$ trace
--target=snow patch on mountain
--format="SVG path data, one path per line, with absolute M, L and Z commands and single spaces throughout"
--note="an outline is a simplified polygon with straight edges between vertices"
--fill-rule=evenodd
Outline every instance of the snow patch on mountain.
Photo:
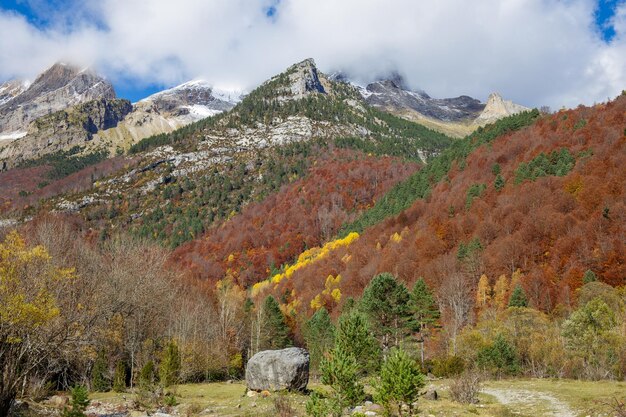
M 13 132 L 5 133 L 0 134 L 0 141 L 7 141 L 19 139 L 27 135 L 27 131 L 17 131 Z

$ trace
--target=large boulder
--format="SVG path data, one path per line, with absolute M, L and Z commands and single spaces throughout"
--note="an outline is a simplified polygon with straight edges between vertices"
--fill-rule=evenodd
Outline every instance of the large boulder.
M 308 351 L 301 348 L 288 348 L 281 350 L 269 350 L 260 352 L 254 355 L 248 362 L 246 368 L 246 382 L 249 389 L 256 391 L 268 390 L 275 391 L 285 389 L 295 391 L 301 391 L 305 390 L 308 383 L 309 373 L 309 364 L 310 360 Z

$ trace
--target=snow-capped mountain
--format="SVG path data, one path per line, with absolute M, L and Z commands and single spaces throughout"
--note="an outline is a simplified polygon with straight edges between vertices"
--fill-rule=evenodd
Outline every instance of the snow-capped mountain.
M 338 72 L 330 76 L 333 80 L 351 84 L 357 89 L 369 105 L 380 109 L 420 123 L 453 136 L 463 136 L 469 133 L 479 126 L 492 122 L 496 120 L 528 109 L 524 107 L 502 99 L 498 93 L 491 94 L 486 105 L 479 100 L 465 95 L 453 98 L 446 98 L 440 99 L 431 97 L 424 90 L 413 90 L 408 87 L 402 76 L 397 73 L 392 73 L 387 77 L 365 84 L 352 81 L 348 75 L 342 72 Z
M 132 112 L 119 124 L 115 128 L 99 132 L 96 136 L 95 145 L 101 140 L 107 143 L 113 143 L 124 148 L 146 137 L 158 134 L 170 132 L 189 124 L 231 109 L 240 101 L 245 94 L 242 90 L 217 88 L 205 80 L 194 80 L 154 94 L 134 104 Z
M 83 69 L 69 64 L 57 63 L 38 76 L 33 83 L 16 80 L 5 83 L 0 86 L 0 135 L 19 137 L 28 127 L 29 123 L 42 116 L 99 98 L 115 99 L 115 92 L 113 86 L 106 80 L 89 69 Z
M 148 136 L 170 132 L 188 124 L 230 109 L 238 103 L 244 94 L 242 90 L 218 88 L 203 80 L 194 80 L 155 94 L 132 105 L 126 100 L 117 100 L 113 85 L 89 69 L 80 69 L 73 65 L 58 63 L 40 74 L 32 84 L 18 79 L 0 85 L 0 159 L 5 167 L 10 167 L 21 161 L 38 157 L 77 145 L 88 149 L 103 148 L 113 151 L 127 147 Z M 104 117 L 106 123 L 100 122 Z
M 210 83 L 204 80 L 193 80 L 167 90 L 162 91 L 152 95 L 136 103 L 136 107 L 139 108 L 149 105 L 161 113 L 170 115 L 181 120 L 189 119 L 191 122 L 229 110 L 240 101 L 244 93 L 242 90 L 229 90 L 216 88 Z

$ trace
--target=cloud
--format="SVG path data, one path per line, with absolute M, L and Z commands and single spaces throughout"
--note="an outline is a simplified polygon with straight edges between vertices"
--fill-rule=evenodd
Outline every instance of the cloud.
M 616 34 L 610 43 L 604 42 L 595 25 L 594 16 L 597 2 L 590 0 L 442 0 L 435 2 L 423 0 L 177 0 L 86 0 L 79 2 L 71 1 L 72 7 L 53 13 L 46 27 L 36 28 L 21 16 L 0 10 L 0 79 L 16 76 L 30 77 L 57 60 L 68 60 L 95 66 L 114 81 L 171 85 L 200 76 L 221 85 L 251 88 L 296 61 L 313 56 L 323 71 L 344 70 L 363 80 L 395 70 L 403 74 L 411 86 L 425 90 L 436 98 L 468 94 L 484 100 L 490 92 L 497 91 L 517 102 L 531 106 L 547 104 L 555 108 L 603 101 L 618 94 L 626 85 L 626 5 L 622 2 L 611 21 Z

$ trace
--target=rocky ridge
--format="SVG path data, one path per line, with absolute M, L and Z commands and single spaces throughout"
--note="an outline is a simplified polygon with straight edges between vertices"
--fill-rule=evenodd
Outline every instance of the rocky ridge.
M 162 91 L 133 104 L 133 111 L 114 129 L 99 132 L 94 143 L 103 142 L 124 148 L 146 137 L 163 133 L 168 133 L 189 124 L 231 109 L 241 100 L 245 93 L 239 90 L 226 90 L 216 88 L 206 81 L 202 80 L 194 80 L 170 89 Z
M 75 146 L 83 147 L 92 140 L 99 131 L 116 127 L 123 118 L 132 111 L 132 106 L 128 100 L 100 98 L 66 109 L 39 118 L 29 124 L 27 133 L 24 137 L 7 143 L 0 147 L 0 168 L 4 170 L 12 167 L 26 160 L 38 158 L 48 154 L 71 148 Z
M 0 92 L 0 134 L 8 135 L 23 132 L 30 123 L 38 118 L 66 108 L 102 98 L 115 100 L 116 96 L 112 84 L 89 69 L 81 69 L 75 66 L 61 63 L 57 63 L 38 76 L 32 84 L 28 85 L 20 81 L 11 81 L 2 85 Z
M 511 101 L 503 99 L 499 93 L 492 93 L 488 98 L 486 106 L 479 116 L 473 122 L 478 125 L 483 125 L 497 121 L 499 119 L 524 111 L 530 110 L 529 108 L 516 104 Z
M 195 80 L 155 94 L 132 105 L 126 100 L 116 100 L 113 85 L 87 68 L 82 70 L 75 66 L 58 63 L 45 71 L 31 84 L 19 80 L 9 81 L 0 86 L 0 168 L 5 169 L 15 166 L 23 161 L 66 150 L 74 146 L 84 147 L 86 152 L 105 149 L 112 153 L 127 148 L 143 138 L 172 131 L 207 117 L 232 109 L 245 93 L 241 91 L 219 90 L 203 80 Z
M 151 138 L 139 143 L 134 152 L 141 158 L 140 167 L 129 172 L 121 172 L 105 181 L 100 181 L 79 201 L 68 195 L 54 203 L 59 211 L 75 211 L 117 195 L 138 191 L 143 194 L 148 193 L 163 184 L 190 176 L 201 176 L 208 172 L 222 169 L 225 164 L 239 163 L 247 166 L 256 160 L 259 154 L 274 147 L 296 142 L 304 142 L 316 138 L 327 140 L 340 137 L 376 138 L 382 135 L 399 144 L 404 140 L 419 141 L 420 131 L 407 137 L 403 129 L 398 130 L 381 119 L 383 115 L 369 108 L 356 90 L 348 85 L 334 82 L 316 68 L 313 60 L 309 59 L 290 67 L 284 72 L 270 79 L 249 94 L 231 110 L 204 121 L 186 131 L 184 135 L 174 134 L 178 139 L 169 145 L 159 139 L 155 146 L 149 145 Z M 419 151 L 417 157 L 423 160 L 437 152 L 439 146 L 425 139 L 424 149 Z M 94 137 L 94 141 L 105 134 L 123 129 L 137 113 L 133 111 L 116 128 L 98 132 Z M 139 207 L 133 216 L 143 216 L 143 210 Z
M 367 103 L 372 106 L 385 109 L 387 108 L 396 109 L 411 109 L 427 117 L 449 122 L 455 122 L 475 119 L 485 107 L 479 100 L 466 96 L 461 96 L 454 98 L 436 99 L 431 97 L 426 93 L 422 91 L 413 91 L 403 88 L 403 83 L 399 84 L 397 80 L 384 80 L 369 84 L 362 93 Z
M 452 136 L 461 137 L 467 135 L 480 126 L 494 122 L 499 119 L 529 109 L 505 100 L 497 93 L 490 95 L 487 103 L 483 103 L 479 100 L 465 95 L 457 97 L 440 99 L 431 97 L 424 90 L 412 90 L 399 73 L 393 73 L 388 76 L 365 85 L 361 85 L 352 81 L 348 75 L 342 72 L 338 72 L 331 75 L 331 79 L 354 86 L 359 92 L 368 105 L 418 123 Z

